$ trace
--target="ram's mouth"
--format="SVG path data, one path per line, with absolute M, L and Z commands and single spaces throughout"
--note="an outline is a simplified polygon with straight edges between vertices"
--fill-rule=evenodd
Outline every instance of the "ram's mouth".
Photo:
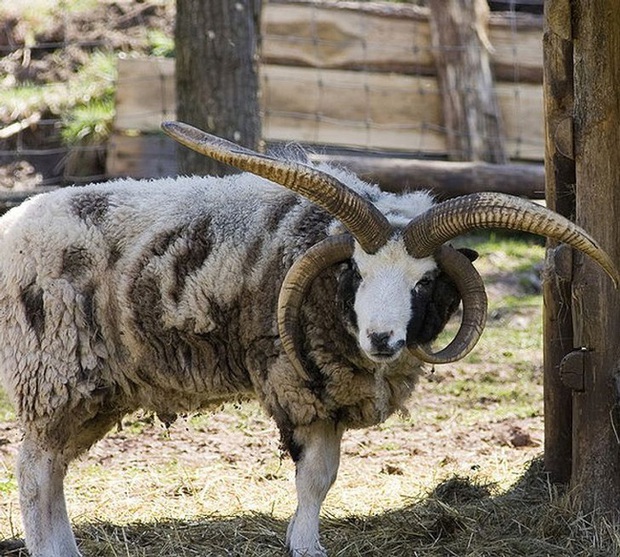
M 393 362 L 399 358 L 403 351 L 402 347 L 395 349 L 390 349 L 374 350 L 366 353 L 369 358 L 373 361 L 377 363 L 389 363 Z
M 400 355 L 402 351 L 398 351 L 397 353 L 391 353 L 389 354 L 384 352 L 376 353 L 378 352 L 368 354 L 369 358 L 373 361 L 377 363 L 382 363 L 382 364 L 394 362 Z

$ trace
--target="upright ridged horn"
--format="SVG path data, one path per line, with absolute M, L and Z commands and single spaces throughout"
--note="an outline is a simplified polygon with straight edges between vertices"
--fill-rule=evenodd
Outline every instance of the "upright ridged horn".
M 377 252 L 391 237 L 393 230 L 386 218 L 373 204 L 345 186 L 336 178 L 313 167 L 298 162 L 282 161 L 256 152 L 210 134 L 182 122 L 163 122 L 162 130 L 180 143 L 202 154 L 224 163 L 270 180 L 304 196 L 340 221 L 355 238 L 365 252 L 372 254 Z
M 601 266 L 617 286 L 620 280 L 620 276 L 614 264 L 608 255 L 587 232 L 568 219 L 544 207 L 510 195 L 486 192 L 458 197 L 441 203 L 433 207 L 409 223 L 403 233 L 404 240 L 409 254 L 414 257 L 423 257 L 433 254 L 437 248 L 446 242 L 462 234 L 473 230 L 495 228 L 527 232 L 543 236 L 565 243 L 589 256 Z

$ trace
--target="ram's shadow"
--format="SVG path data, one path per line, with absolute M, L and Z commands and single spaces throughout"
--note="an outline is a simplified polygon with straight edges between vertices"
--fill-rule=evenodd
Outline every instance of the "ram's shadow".
M 480 484 L 463 478 L 455 477 L 441 483 L 425 498 L 401 508 L 370 516 L 324 517 L 322 521 L 323 541 L 332 556 L 433 557 L 464 556 L 495 557 L 541 557 L 598 556 L 618 554 L 619 546 L 614 544 L 614 536 L 600 536 L 598 542 L 592 540 L 593 524 L 578 518 L 561 489 L 549 485 L 540 461 L 534 461 L 519 482 L 506 492 L 497 494 L 494 486 Z M 192 522 L 179 520 L 132 524 L 121 526 L 105 522 L 84 523 L 76 528 L 78 543 L 87 557 L 123 556 L 130 557 L 248 556 L 261 557 L 286 555 L 283 543 L 287 522 L 266 514 L 245 514 L 233 517 L 206 517 Z M 27 557 L 20 540 L 0 541 L 0 554 L 13 557 Z

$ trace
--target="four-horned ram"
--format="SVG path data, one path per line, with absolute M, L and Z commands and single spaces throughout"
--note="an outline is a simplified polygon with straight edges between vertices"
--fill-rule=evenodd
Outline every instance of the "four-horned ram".
M 0 374 L 24 429 L 17 470 L 26 543 L 32 557 L 75 557 L 79 555 L 65 507 L 63 481 L 68 465 L 129 413 L 141 407 L 169 419 L 178 413 L 200 410 L 239 396 L 254 394 L 278 425 L 284 447 L 295 461 L 298 506 L 287 532 L 287 547 L 292 556 L 325 556 L 319 541 L 319 510 L 337 472 L 342 431 L 377 424 L 405 404 L 425 363 L 457 361 L 475 346 L 486 322 L 486 297 L 482 281 L 471 263 L 476 253 L 449 247 L 448 241 L 470 230 L 493 227 L 532 232 L 567 243 L 593 257 L 616 282 L 619 276 L 609 258 L 581 228 L 544 208 L 506 195 L 476 194 L 436 204 L 427 193 L 388 194 L 339 169 L 313 166 L 304 160 L 282 160 L 258 154 L 181 123 L 165 123 L 164 130 L 185 145 L 246 172 L 231 177 L 190 177 L 149 181 L 119 180 L 104 184 L 67 188 L 32 198 L 0 219 Z M 430 346 L 461 300 L 464 313 L 459 331 L 447 347 L 435 352 Z

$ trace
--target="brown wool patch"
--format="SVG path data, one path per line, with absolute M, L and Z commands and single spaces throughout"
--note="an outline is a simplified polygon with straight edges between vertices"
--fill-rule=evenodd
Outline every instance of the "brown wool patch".
M 82 192 L 75 195 L 71 200 L 71 206 L 74 214 L 84 221 L 88 221 L 95 226 L 100 226 L 104 222 L 109 210 L 109 194 L 93 192 Z

